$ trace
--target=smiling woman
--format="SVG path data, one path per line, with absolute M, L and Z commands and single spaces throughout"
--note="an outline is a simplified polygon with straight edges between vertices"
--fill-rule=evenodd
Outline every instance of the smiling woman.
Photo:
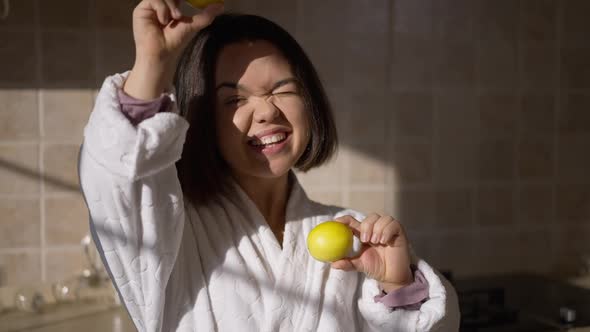
M 289 34 L 274 23 L 259 17 L 226 15 L 217 19 L 213 24 L 202 31 L 186 48 L 176 72 L 175 85 L 186 87 L 178 92 L 178 104 L 191 125 L 187 134 L 185 150 L 177 166 L 185 194 L 195 203 L 204 203 L 229 189 L 226 175 L 228 168 L 235 168 L 238 163 L 231 164 L 230 160 L 260 159 L 260 155 L 239 154 L 241 145 L 223 144 L 220 140 L 247 140 L 265 130 L 279 130 L 285 133 L 288 139 L 295 134 L 297 148 L 292 165 L 303 171 L 319 166 L 330 159 L 337 147 L 337 136 L 331 108 L 316 71 L 303 50 Z M 269 123 L 264 117 L 280 114 L 291 116 L 297 113 L 297 132 L 293 133 L 293 129 L 284 118 Z M 250 116 L 256 121 L 252 128 L 245 128 L 242 122 L 247 121 Z M 270 170 L 276 163 L 255 166 Z M 221 144 L 191 144 L 191 142 L 218 142 Z M 276 112 L 278 107 L 282 111 L 285 106 L 288 113 Z M 255 114 L 251 109 L 259 109 Z M 266 152 L 276 151 L 276 147 Z M 252 107 L 253 103 L 261 107 Z M 217 108 L 225 112 L 216 112 Z
M 91 230 L 102 258 L 138 330 L 143 331 L 347 331 L 455 331 L 458 325 L 457 303 L 452 287 L 424 261 L 411 255 L 409 243 L 402 225 L 392 217 L 372 213 L 366 216 L 354 210 L 310 201 L 292 169 L 309 170 L 327 161 L 336 149 L 337 138 L 332 112 L 315 69 L 297 42 L 283 29 L 269 20 L 254 15 L 220 14 L 220 6 L 210 6 L 192 18 L 177 15 L 174 0 L 144 0 L 134 12 L 134 31 L 138 57 L 131 72 L 106 78 L 86 129 L 80 160 L 81 183 L 91 215 Z M 315 260 L 307 250 L 306 239 L 314 227 L 327 220 L 335 220 L 346 232 L 337 233 L 347 237 L 342 252 L 349 247 L 352 233 L 354 251 L 351 257 L 329 256 L 330 263 Z

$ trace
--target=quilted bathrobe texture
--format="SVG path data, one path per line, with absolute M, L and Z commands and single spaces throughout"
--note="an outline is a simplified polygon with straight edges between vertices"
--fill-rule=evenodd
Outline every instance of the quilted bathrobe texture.
M 248 196 L 235 184 L 236 196 L 219 198 L 219 202 L 196 207 L 184 200 L 175 166 L 180 157 L 189 123 L 178 114 L 175 102 L 171 112 L 162 112 L 134 126 L 121 112 L 116 92 L 123 84 L 127 74 L 117 74 L 106 79 L 99 93 L 85 131 L 79 158 L 80 181 L 89 211 L 91 232 L 104 263 L 131 318 L 139 331 L 437 331 L 457 331 L 459 316 L 456 294 L 447 281 L 424 261 L 416 257 L 415 262 L 429 282 L 429 297 L 419 310 L 391 309 L 373 299 L 380 293 L 377 282 L 359 273 L 331 269 L 329 265 L 315 260 L 307 253 L 306 236 L 314 226 L 324 221 L 348 214 L 362 221 L 363 215 L 355 211 L 324 205 L 310 200 L 296 179 L 288 200 L 283 245 L 279 244 L 265 220 Z M 174 93 L 169 94 L 174 102 Z

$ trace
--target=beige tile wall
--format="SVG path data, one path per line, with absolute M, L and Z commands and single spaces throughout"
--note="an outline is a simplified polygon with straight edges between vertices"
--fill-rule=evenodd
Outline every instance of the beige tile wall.
M 440 268 L 451 269 L 458 275 L 501 273 L 522 270 L 559 274 L 575 271 L 575 265 L 581 256 L 590 254 L 586 244 L 590 239 L 590 161 L 590 115 L 588 111 L 590 86 L 590 46 L 580 32 L 589 27 L 581 12 L 590 8 L 585 1 L 536 0 L 506 1 L 488 0 L 397 0 L 376 2 L 367 7 L 353 1 L 323 2 L 299 1 L 305 18 L 299 20 L 297 34 L 321 72 L 335 106 L 343 145 L 338 161 L 344 161 L 337 186 L 329 179 L 308 185 L 313 197 L 331 202 L 341 198 L 341 203 L 367 212 L 382 211 L 393 214 L 405 224 L 419 253 Z M 326 186 L 341 188 L 341 196 L 322 189 Z M 307 14 L 311 7 L 319 12 Z M 325 40 L 333 41 L 328 49 Z
M 580 0 L 373 0 L 369 3 L 349 0 L 314 1 L 228 0 L 227 8 L 269 16 L 294 34 L 316 64 L 334 107 L 342 145 L 337 158 L 324 167 L 299 176 L 312 198 L 365 211 L 392 214 L 406 225 L 416 251 L 441 269 L 452 269 L 458 276 L 526 270 L 557 274 L 574 271 L 578 257 L 590 254 L 590 113 L 590 45 L 587 40 L 589 2 Z M 134 56 L 133 37 L 130 29 L 133 0 L 24 0 L 11 2 L 12 14 L 0 24 L 0 265 L 6 282 L 12 284 L 59 279 L 79 270 L 83 264 L 79 242 L 87 228 L 87 213 L 77 187 L 76 160 L 84 126 L 92 106 L 94 95 L 106 75 L 131 68 Z
M 15 284 L 62 279 L 83 269 L 80 241 L 87 231 L 87 212 L 78 188 L 77 171 L 77 155 L 84 127 L 92 106 L 98 73 L 98 43 L 95 39 L 99 32 L 94 1 L 75 1 L 59 0 L 54 3 L 36 0 L 11 1 L 11 12 L 8 20 L 0 22 L 0 174 L 0 267 L 1 283 Z

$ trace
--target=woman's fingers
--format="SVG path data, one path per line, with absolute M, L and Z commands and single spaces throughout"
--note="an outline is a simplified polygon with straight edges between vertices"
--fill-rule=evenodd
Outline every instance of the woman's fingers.
M 208 6 L 202 11 L 192 17 L 191 27 L 195 30 L 200 30 L 204 28 L 210 24 L 214 19 L 224 11 L 224 5 L 221 3 L 216 3 Z
M 403 230 L 401 224 L 396 220 L 391 217 L 385 225 L 381 226 L 382 228 L 380 231 L 381 235 L 380 240 L 380 244 L 394 244 L 393 240 L 394 241 L 401 235 L 403 235 Z
M 400 223 L 391 216 L 382 216 L 376 213 L 370 213 L 361 223 L 349 215 L 336 218 L 336 220 L 350 226 L 355 234 L 360 238 L 361 242 L 376 245 L 394 244 L 390 241 L 396 240 L 401 234 L 403 238 L 403 229 Z
M 183 16 L 179 9 L 179 4 L 181 0 L 146 0 L 147 4 L 156 14 L 158 21 L 161 25 L 168 25 L 172 19 L 178 20 L 182 18 Z
M 375 213 L 370 213 L 361 223 L 361 236 L 360 238 L 362 243 L 370 242 L 374 242 L 373 239 L 375 234 L 374 233 L 374 226 L 381 217 L 380 215 Z
M 381 244 L 389 244 L 398 237 L 403 234 L 403 230 L 401 224 L 391 216 L 382 216 L 376 213 L 371 213 L 361 222 L 349 215 L 336 218 L 336 220 L 349 226 L 360 239 L 364 243 L 368 243 L 376 245 Z
M 393 221 L 393 218 L 389 216 L 380 216 L 373 226 L 371 239 L 370 242 L 374 244 L 380 244 L 382 240 L 383 235 L 383 231 L 386 227 L 387 225 Z
M 162 25 L 166 25 L 170 22 L 171 18 L 171 14 L 170 9 L 166 3 L 162 0 L 148 0 L 147 3 L 150 8 L 155 12 L 159 22 Z
M 350 227 L 355 235 L 360 236 L 360 229 L 361 223 L 353 217 L 349 215 L 345 215 L 337 218 L 335 218 L 335 220 L 346 225 Z
M 179 9 L 179 1 L 181 0 L 165 0 L 165 2 L 169 9 L 172 17 L 176 20 L 180 19 L 183 16 Z

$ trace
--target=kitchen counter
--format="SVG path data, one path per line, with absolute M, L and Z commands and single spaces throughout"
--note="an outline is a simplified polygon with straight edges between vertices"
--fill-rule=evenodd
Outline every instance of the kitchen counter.
M 568 282 L 578 287 L 581 287 L 586 289 L 590 289 L 590 276 L 585 276 L 583 277 L 579 277 L 568 280 Z M 570 330 L 570 332 L 590 332 L 590 327 L 586 327 L 582 328 L 579 328 Z
M 581 287 L 586 289 L 590 289 L 590 276 L 584 276 L 582 277 L 576 277 L 568 279 L 568 282 L 578 287 Z
M 80 317 L 51 325 L 43 327 L 36 328 L 25 330 L 28 332 L 65 332 L 69 331 L 100 332 L 108 331 L 111 332 L 136 332 L 136 330 L 127 314 L 123 308 L 114 308 L 103 312 L 102 312 Z
M 136 330 L 133 325 L 124 308 L 116 306 L 100 304 L 77 303 L 75 304 L 63 304 L 49 308 L 44 312 L 38 314 L 14 311 L 0 315 L 0 332 L 67 332 L 71 331 L 98 332 L 110 331 L 115 332 L 135 332 Z
M 106 331 L 113 332 L 136 332 L 136 330 L 124 309 L 120 307 L 108 309 L 79 316 L 75 318 L 53 323 L 48 325 L 37 327 L 21 329 L 4 329 L 7 327 L 0 324 L 0 331 L 21 332 L 76 332 L 80 331 L 89 332 L 102 332 Z M 585 327 L 567 330 L 567 332 L 590 332 L 590 327 Z
M 133 325 L 124 308 L 117 306 L 101 304 L 81 303 L 75 304 L 62 304 L 51 309 L 41 314 L 26 313 L 14 311 L 0 316 L 0 332 L 67 332 L 71 331 L 98 332 L 110 331 L 115 332 L 135 332 L 136 330 Z M 590 277 L 579 277 L 567 280 L 569 284 L 583 288 L 590 289 Z M 590 327 L 581 327 L 567 330 L 569 332 L 590 332 Z
M 514 274 L 497 276 L 479 277 L 462 280 L 455 280 L 455 286 L 458 292 L 462 311 L 462 325 L 466 330 L 491 331 L 500 331 L 496 326 L 503 325 L 502 331 L 529 331 L 533 332 L 550 331 L 590 332 L 590 289 L 584 287 L 586 279 L 571 280 L 557 279 L 531 274 Z M 576 312 L 576 318 L 571 325 L 565 324 L 560 316 L 565 309 Z

